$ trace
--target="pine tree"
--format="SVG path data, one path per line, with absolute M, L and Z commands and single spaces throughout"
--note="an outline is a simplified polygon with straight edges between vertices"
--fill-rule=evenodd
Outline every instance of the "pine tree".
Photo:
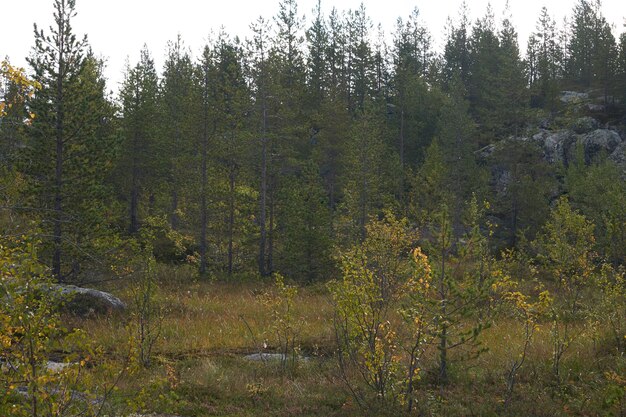
M 485 193 L 486 183 L 486 173 L 478 166 L 474 157 L 474 152 L 477 148 L 475 142 L 476 127 L 469 115 L 469 105 L 465 98 L 464 89 L 459 75 L 455 75 L 450 84 L 450 91 L 441 111 L 438 136 L 439 143 L 442 148 L 448 175 L 445 181 L 446 188 L 452 195 L 452 203 L 449 208 L 455 237 L 459 236 L 462 221 L 465 202 L 469 200 L 474 192 L 482 200 Z
M 101 223 L 104 176 L 114 147 L 108 127 L 112 121 L 113 111 L 105 95 L 105 85 L 102 75 L 102 63 L 93 57 L 88 47 L 86 37 L 80 39 L 72 32 L 71 21 L 75 16 L 75 0 L 54 0 L 54 22 L 49 34 L 35 27 L 35 46 L 31 56 L 28 60 L 34 72 L 34 78 L 42 87 L 28 104 L 32 112 L 38 114 L 29 129 L 30 138 L 27 149 L 28 164 L 21 168 L 31 177 L 44 229 L 52 228 L 46 235 L 50 244 L 52 273 L 59 281 L 68 280 L 70 276 L 80 274 L 80 261 L 84 260 L 91 237 L 105 226 Z
M 346 68 L 348 76 L 348 107 L 354 115 L 363 110 L 367 99 L 371 97 L 375 86 L 376 73 L 370 39 L 370 32 L 372 28 L 372 23 L 366 12 L 364 3 L 361 3 L 360 7 L 356 10 L 349 12 L 346 20 L 347 46 L 347 57 Z
M 502 95 L 504 87 L 500 78 L 500 72 L 502 68 L 502 61 L 500 51 L 500 42 L 496 31 L 494 13 L 489 6 L 484 17 L 478 20 L 472 29 L 470 40 L 470 74 L 467 86 L 470 113 L 478 125 L 477 137 L 479 146 L 484 146 L 496 140 L 500 134 L 498 112 L 502 103 Z
M 158 78 L 154 63 L 145 45 L 141 52 L 140 61 L 132 68 L 128 68 L 120 93 L 120 100 L 122 104 L 122 112 L 123 150 L 118 165 L 119 175 L 123 177 L 121 187 L 129 196 L 128 202 L 129 212 L 128 232 L 132 234 L 137 233 L 140 227 L 140 206 L 145 193 L 148 193 L 148 212 L 154 209 L 154 201 L 158 183 L 164 176 L 165 167 L 163 159 L 166 155 L 160 147 L 162 143 L 158 138 L 159 130 Z
M 626 100 L 626 33 L 622 33 L 620 37 L 619 48 L 618 60 L 617 67 L 617 79 L 618 85 L 616 93 L 621 100 Z
M 329 86 L 328 77 L 328 70 L 330 65 L 327 58 L 327 54 L 329 46 L 329 38 L 328 29 L 325 23 L 321 8 L 321 0 L 318 0 L 314 13 L 314 19 L 306 34 L 306 38 L 308 42 L 307 83 L 310 105 L 309 112 L 319 111 L 322 101 L 328 93 Z
M 580 0 L 574 9 L 570 40 L 567 45 L 569 57 L 567 61 L 567 74 L 572 81 L 579 83 L 584 87 L 588 87 L 597 81 L 605 88 L 605 99 L 611 78 L 615 56 L 615 40 L 611 32 L 611 28 L 602 14 L 600 0 Z
M 343 211 L 345 216 L 343 224 L 347 238 L 358 239 L 363 239 L 365 232 L 365 226 L 370 216 L 374 215 L 384 208 L 388 208 L 394 194 L 394 190 L 398 189 L 396 181 L 399 177 L 399 162 L 395 153 L 390 149 L 384 138 L 384 127 L 380 110 L 373 104 L 368 104 L 366 108 L 352 124 L 352 129 L 346 143 L 344 188 Z
M 322 186 L 317 168 L 314 163 L 304 163 L 300 170 L 287 178 L 284 185 L 281 189 L 278 234 L 280 241 L 277 266 L 281 272 L 299 281 L 309 283 L 329 277 L 331 262 L 331 214 L 326 194 Z
M 526 76 L 523 63 L 520 56 L 517 33 L 512 24 L 512 17 L 507 3 L 504 16 L 499 33 L 500 52 L 500 66 L 497 85 L 493 87 L 500 90 L 500 101 L 496 109 L 497 117 L 497 132 L 499 136 L 510 135 L 519 135 L 522 131 L 527 120 L 528 96 Z
M 260 145 L 259 188 L 259 214 L 258 218 L 259 228 L 259 244 L 258 271 L 261 276 L 268 276 L 271 272 L 271 250 L 268 257 L 268 233 L 268 182 L 270 174 L 271 160 L 271 148 L 272 144 L 270 128 L 271 96 L 270 90 L 271 78 L 269 63 L 269 47 L 266 40 L 269 30 L 267 22 L 260 17 L 252 27 L 254 35 L 248 46 L 248 51 L 250 74 L 255 111 L 256 121 L 254 129 L 259 138 Z
M 394 39 L 392 93 L 390 101 L 398 136 L 397 145 L 401 166 L 404 172 L 406 166 L 415 166 L 418 162 L 423 160 L 425 149 L 432 139 L 436 127 L 437 113 L 434 109 L 440 105 L 439 90 L 428 85 L 427 80 L 433 57 L 433 52 L 431 48 L 431 38 L 426 28 L 419 18 L 419 12 L 415 8 L 406 24 L 399 18 Z
M 168 43 L 168 51 L 162 78 L 159 98 L 162 102 L 161 107 L 163 112 L 161 133 L 162 147 L 166 151 L 168 156 L 166 182 L 170 195 L 170 201 L 168 215 L 171 227 L 175 230 L 180 228 L 181 197 L 180 193 L 185 187 L 186 178 L 189 178 L 189 162 L 194 152 L 192 139 L 193 111 L 194 88 L 193 83 L 193 67 L 189 53 L 185 51 L 182 40 L 179 35 L 175 41 Z
M 557 97 L 559 85 L 559 80 L 563 74 L 563 54 L 559 44 L 559 36 L 555 20 L 549 14 L 547 8 L 543 7 L 537 22 L 535 31 L 529 36 L 527 55 L 529 70 L 529 80 L 534 96 L 532 104 L 536 106 L 542 106 L 553 113 L 557 110 L 558 102 Z
M 469 28 L 467 3 L 464 1 L 461 6 L 459 12 L 459 21 L 456 25 L 450 18 L 448 18 L 446 40 L 443 55 L 443 78 L 442 83 L 445 88 L 455 75 L 459 76 L 465 88 L 469 85 L 470 67 Z
M 242 246 L 242 230 L 245 216 L 242 212 L 245 202 L 246 193 L 242 193 L 243 182 L 250 174 L 249 160 L 246 155 L 250 153 L 249 138 L 245 117 L 251 106 L 243 68 L 243 51 L 237 39 L 231 40 L 225 34 L 221 34 L 211 48 L 207 47 L 199 67 L 200 81 L 200 89 L 203 93 L 203 112 L 206 116 L 206 126 L 203 126 L 201 146 L 201 170 L 203 174 L 201 190 L 201 274 L 206 273 L 207 251 L 207 230 L 211 230 L 211 234 L 216 240 L 215 245 L 219 248 L 218 253 L 225 253 L 226 259 L 220 259 L 219 263 L 229 275 L 233 274 L 235 267 L 236 248 Z M 209 209 L 207 201 L 209 188 L 212 192 L 211 209 L 212 214 L 209 218 Z

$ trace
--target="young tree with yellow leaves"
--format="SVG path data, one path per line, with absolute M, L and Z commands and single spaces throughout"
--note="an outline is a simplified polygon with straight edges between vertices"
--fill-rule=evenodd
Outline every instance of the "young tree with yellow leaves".
M 389 212 L 383 220 L 371 220 L 366 227 L 366 237 L 362 244 L 354 246 L 342 253 L 340 259 L 342 279 L 331 283 L 330 287 L 336 309 L 335 329 L 339 348 L 338 357 L 344 379 L 359 405 L 370 408 L 406 406 L 410 411 L 414 405 L 414 386 L 419 376 L 420 364 L 424 346 L 428 340 L 430 322 L 426 317 L 428 293 L 430 289 L 431 275 L 427 257 L 418 249 L 410 249 L 417 237 L 409 231 L 407 220 L 398 220 Z M 356 369 L 361 381 L 351 380 L 351 370 Z M 364 385 L 375 399 L 361 390 Z

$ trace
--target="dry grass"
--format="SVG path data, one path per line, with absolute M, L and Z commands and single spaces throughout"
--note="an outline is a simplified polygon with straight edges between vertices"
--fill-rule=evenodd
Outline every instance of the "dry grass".
M 271 324 L 271 313 L 264 306 L 261 299 L 262 294 L 273 289 L 271 285 L 257 283 L 235 284 L 200 282 L 182 286 L 175 283 L 163 284 L 155 297 L 163 312 L 160 339 L 156 346 L 156 353 L 171 357 L 182 357 L 190 355 L 207 355 L 231 352 L 256 352 L 265 341 L 270 351 L 274 344 L 274 336 L 269 331 Z M 332 342 L 332 307 L 327 293 L 319 288 L 304 288 L 299 291 L 295 304 L 296 308 L 294 315 L 299 318 L 300 327 L 299 331 L 301 346 L 307 351 L 326 350 Z M 78 324 L 109 350 L 114 350 L 128 339 L 128 332 L 125 326 L 126 319 L 113 317 L 106 320 L 101 319 L 82 321 Z M 127 288 L 119 296 L 130 305 L 132 298 Z
M 240 283 L 194 282 L 181 276 L 170 280 L 163 280 L 156 298 L 164 313 L 161 336 L 155 348 L 157 358 L 153 367 L 126 378 L 120 385 L 120 393 L 114 405 L 126 414 L 132 411 L 169 413 L 186 416 L 357 416 L 366 415 L 354 405 L 339 376 L 335 359 L 330 355 L 334 349 L 332 320 L 333 314 L 329 295 L 322 286 L 301 288 L 297 299 L 295 316 L 301 318 L 300 341 L 306 354 L 324 353 L 309 362 L 300 362 L 296 368 L 286 371 L 277 364 L 248 362 L 242 354 L 258 351 L 264 341 L 268 342 L 268 350 L 272 349 L 271 316 L 260 295 L 272 290 L 272 284 L 257 282 Z M 422 368 L 422 378 L 418 392 L 418 407 L 424 416 L 483 415 L 531 415 L 536 416 L 595 415 L 622 416 L 626 414 L 626 401 L 619 402 L 620 383 L 626 370 L 626 358 L 618 356 L 603 344 L 602 330 L 576 328 L 580 333 L 564 356 L 562 382 L 557 382 L 551 371 L 552 342 L 549 323 L 543 323 L 535 335 L 526 360 L 518 375 L 515 393 L 508 405 L 504 406 L 506 391 L 505 375 L 510 363 L 522 351 L 523 331 L 520 322 L 501 316 L 493 326 L 483 332 L 481 339 L 488 351 L 470 361 L 458 361 L 461 351 L 452 353 L 451 382 L 443 391 L 436 385 L 437 349 L 435 345 L 429 347 Z M 129 317 L 110 317 L 74 321 L 109 351 L 122 353 L 127 345 Z M 115 292 L 128 302 L 131 298 L 129 288 L 117 288 Z

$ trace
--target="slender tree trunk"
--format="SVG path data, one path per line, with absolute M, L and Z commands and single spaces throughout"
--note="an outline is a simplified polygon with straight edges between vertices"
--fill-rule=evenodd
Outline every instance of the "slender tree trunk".
M 59 16 L 60 19 L 58 27 L 59 33 L 59 64 L 56 82 L 56 124 L 55 128 L 56 138 L 56 153 L 54 211 L 55 214 L 53 222 L 53 239 L 54 247 L 52 263 L 52 273 L 57 279 L 62 280 L 61 273 L 62 243 L 62 218 L 63 214 L 62 201 L 63 172 L 64 146 L 64 100 L 63 79 L 65 71 L 64 52 L 65 48 L 64 25 L 63 18 Z
M 441 330 L 440 337 L 440 383 L 442 387 L 447 384 L 448 380 L 447 368 L 448 368 L 447 354 L 448 338 L 448 327 L 446 323 L 447 317 L 447 303 L 445 279 L 446 253 L 445 234 L 442 235 L 441 250 L 441 270 L 439 286 L 439 295 L 441 300 L 440 309 Z M 447 231 L 443 230 L 441 231 L 444 233 Z
M 399 155 L 401 168 L 401 172 L 404 172 L 404 164 L 405 158 L 404 154 L 405 148 L 404 126 L 405 122 L 405 114 L 404 107 L 403 98 L 401 97 L 400 123 L 399 136 Z M 402 177 L 401 180 L 402 182 Z
M 404 175 L 405 171 L 404 167 L 405 155 L 405 135 L 404 128 L 405 122 L 404 99 L 401 98 L 400 122 L 399 141 L 399 154 L 401 170 L 401 174 L 399 180 L 399 192 L 398 197 L 405 207 L 407 205 L 404 202 L 404 197 L 405 193 L 404 186 Z
M 207 122 L 205 119 L 204 124 L 202 143 L 201 170 L 200 210 L 200 246 L 199 250 L 200 254 L 200 258 L 199 273 L 201 277 L 206 276 L 207 272 L 207 209 L 207 176 L 208 142 Z
M 199 250 L 200 254 L 200 259 L 199 272 L 200 276 L 206 276 L 207 272 L 207 223 L 208 219 L 207 196 L 207 176 L 208 154 L 208 144 L 209 136 L 208 132 L 209 124 L 209 87 L 210 83 L 208 69 L 204 67 L 203 92 L 203 103 L 202 136 L 201 175 L 200 210 L 200 246 Z
M 274 195 L 275 187 L 275 180 L 276 179 L 272 178 L 269 194 L 270 199 L 269 204 L 269 219 L 268 242 L 268 251 L 267 274 L 270 275 L 273 271 L 273 265 L 274 243 L 274 225 L 275 203 Z
M 267 167 L 268 163 L 267 150 L 267 111 L 266 98 L 263 96 L 263 107 L 262 111 L 263 115 L 262 139 L 261 160 L 261 177 L 260 210 L 259 222 L 260 224 L 259 257 L 258 262 L 260 276 L 264 276 L 269 275 L 266 266 L 266 256 L 267 234 L 266 226 L 267 208 Z
M 171 218 L 170 222 L 172 230 L 178 230 L 180 221 L 177 213 L 178 209 L 178 193 L 176 187 L 175 181 L 171 181 L 173 182 L 173 186 L 171 198 L 172 198 L 171 211 Z
M 236 168 L 234 164 L 231 164 L 230 170 L 229 181 L 229 210 L 228 233 L 228 274 L 232 276 L 233 270 L 233 250 L 234 232 L 235 210 L 235 202 Z
M 138 212 L 139 196 L 138 173 L 137 161 L 133 161 L 133 166 L 131 176 L 132 176 L 131 183 L 130 206 L 130 216 L 129 233 L 133 234 L 137 233 L 139 229 Z

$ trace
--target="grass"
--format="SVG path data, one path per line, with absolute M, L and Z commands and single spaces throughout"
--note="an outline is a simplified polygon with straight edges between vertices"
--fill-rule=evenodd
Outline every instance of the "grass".
M 162 333 L 156 345 L 154 366 L 124 377 L 111 404 L 117 415 L 157 412 L 191 417 L 210 416 L 357 416 L 368 415 L 357 407 L 341 379 L 334 356 L 333 313 L 329 295 L 323 286 L 299 288 L 295 314 L 300 324 L 299 339 L 305 353 L 311 360 L 298 362 L 295 368 L 283 369 L 279 363 L 249 362 L 242 357 L 246 354 L 259 351 L 267 343 L 266 352 L 275 349 L 275 338 L 271 331 L 271 315 L 260 297 L 273 287 L 267 283 L 255 282 L 240 283 L 196 282 L 182 284 L 178 279 L 163 280 L 156 298 L 163 311 Z M 511 360 L 522 351 L 523 332 L 519 323 L 504 317 L 482 333 L 481 339 L 487 351 L 474 360 L 460 360 L 461 352 L 452 355 L 450 384 L 442 390 L 436 383 L 437 350 L 434 345 L 429 347 L 424 360 L 418 392 L 418 408 L 423 416 L 509 415 L 548 416 L 626 416 L 626 402 L 623 398 L 626 360 L 610 349 L 610 338 L 600 329 L 583 329 L 564 355 L 561 382 L 552 375 L 550 323 L 542 323 L 535 336 L 524 365 L 520 370 L 514 395 L 505 407 L 506 388 L 505 375 Z M 84 319 L 73 318 L 73 325 L 83 328 L 112 358 L 122 359 L 127 345 L 129 316 Z M 129 288 L 118 287 L 111 289 L 128 303 L 131 299 Z M 384 415 L 380 410 L 369 415 Z

